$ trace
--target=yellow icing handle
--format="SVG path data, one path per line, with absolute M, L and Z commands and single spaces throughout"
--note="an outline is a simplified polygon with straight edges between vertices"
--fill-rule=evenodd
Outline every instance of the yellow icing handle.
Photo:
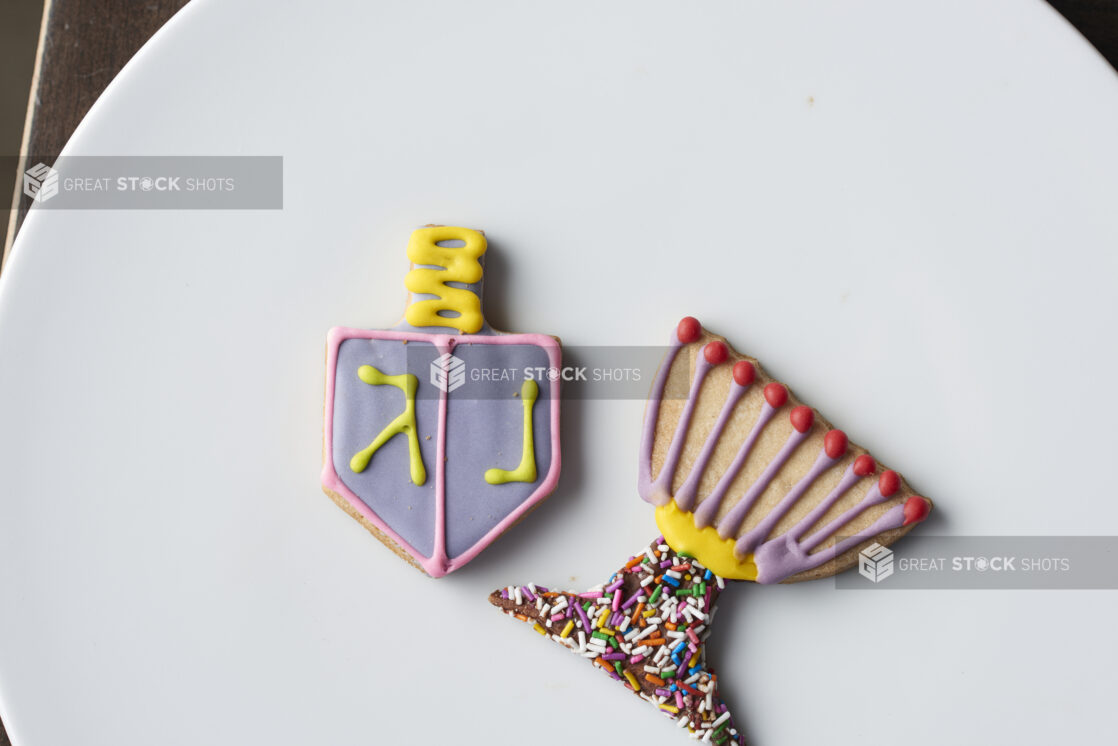
M 447 327 L 457 329 L 462 333 L 475 333 L 481 330 L 484 323 L 479 296 L 470 290 L 447 283 L 473 284 L 481 281 L 483 270 L 479 259 L 487 250 L 487 241 L 481 232 L 459 227 L 436 226 L 419 229 L 412 233 L 407 250 L 408 257 L 413 264 L 431 266 L 417 266 L 406 275 L 405 286 L 412 293 L 432 295 L 436 297 L 412 302 L 405 311 L 406 322 L 417 327 Z M 460 241 L 465 244 L 461 247 L 439 246 L 441 242 Z
M 695 524 L 692 513 L 679 509 L 673 500 L 664 505 L 656 508 L 655 514 L 657 525 L 666 542 L 676 553 L 691 555 L 714 573 L 724 578 L 755 581 L 757 577 L 757 569 L 751 553 L 740 561 L 734 554 L 735 539 L 731 538 L 723 539 L 712 525 L 699 529 Z
M 535 482 L 537 475 L 536 465 L 534 455 L 534 444 L 532 415 L 535 402 L 538 396 L 538 384 L 533 380 L 529 379 L 524 381 L 521 390 L 524 414 L 522 459 L 516 469 L 508 470 L 493 468 L 486 470 L 484 477 L 487 483 L 495 485 L 504 484 L 510 482 Z

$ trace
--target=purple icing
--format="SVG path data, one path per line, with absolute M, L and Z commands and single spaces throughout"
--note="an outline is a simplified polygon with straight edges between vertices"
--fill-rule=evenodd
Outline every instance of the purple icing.
M 660 367 L 650 392 L 642 427 L 642 438 L 638 468 L 638 492 L 642 499 L 654 505 L 661 506 L 669 502 L 670 496 L 655 489 L 651 472 L 651 460 L 660 406 L 671 368 L 682 345 L 674 330 L 670 342 L 670 347 Z
M 812 466 L 757 525 L 736 539 L 734 553 L 739 559 L 752 553 L 759 583 L 773 583 L 828 562 L 874 535 L 905 525 L 904 504 L 891 507 L 870 526 L 824 550 L 812 552 L 865 510 L 886 502 L 877 484 L 855 505 L 804 540 L 804 534 L 816 524 L 861 477 L 855 474 L 853 464 L 847 467 L 835 488 L 785 534 L 765 540 L 817 479 L 840 460 L 830 458 L 823 449 Z M 689 385 L 688 399 L 679 418 L 660 473 L 653 479 L 652 456 L 661 404 L 672 367 L 683 345 L 673 332 L 671 346 L 655 378 L 644 418 L 637 489 L 644 500 L 660 507 L 673 499 L 671 489 L 705 376 L 711 367 L 701 355 Z M 678 509 L 691 513 L 696 527 L 712 526 L 729 489 L 743 467 L 756 442 L 777 411 L 764 400 L 753 427 L 712 492 L 696 506 L 699 483 L 721 435 L 746 389 L 733 381 L 716 420 L 691 469 L 674 498 Z M 715 525 L 722 539 L 737 535 L 746 516 L 796 449 L 811 435 L 794 430 L 780 449 L 729 512 Z
M 695 512 L 695 521 L 697 526 L 704 527 L 712 524 L 720 508 L 727 491 L 745 463 L 752 449 L 765 427 L 775 414 L 775 410 L 766 402 L 762 403 L 758 418 L 746 439 L 725 473 L 720 479 L 713 491 L 698 507 Z
M 822 451 L 809 471 L 757 525 L 743 535 L 735 545 L 735 554 L 742 556 L 752 552 L 756 546 L 767 538 L 777 524 L 806 492 L 818 477 L 827 469 L 836 463 L 836 459 L 829 458 L 824 450 Z
M 747 513 L 797 447 L 808 437 L 808 433 L 802 433 L 794 430 L 781 449 L 768 464 L 757 479 L 749 488 L 745 494 L 719 522 L 717 527 L 719 534 L 722 538 L 727 538 L 737 533 Z
M 347 339 L 339 347 L 334 409 L 333 464 L 343 483 L 396 532 L 422 554 L 431 556 L 435 531 L 435 477 L 439 390 L 430 383 L 430 364 L 441 353 L 431 344 L 411 341 Z M 493 527 L 531 497 L 548 474 L 552 461 L 551 422 L 551 387 L 546 380 L 539 382 L 539 392 L 533 410 L 533 439 L 537 475 L 534 481 L 490 485 L 483 479 L 487 468 L 514 469 L 520 462 L 523 444 L 523 403 L 519 395 L 525 368 L 549 367 L 548 351 L 533 344 L 490 345 L 461 343 L 452 352 L 465 363 L 467 382 L 448 395 L 446 474 L 446 549 L 449 560 L 463 554 L 486 535 Z M 405 371 L 418 377 L 416 413 L 420 447 L 427 478 L 422 486 L 410 481 L 407 441 L 401 434 L 391 438 L 373 456 L 364 472 L 356 473 L 349 467 L 351 456 L 369 445 L 383 427 L 404 410 L 405 397 L 398 388 L 388 385 L 371 386 L 358 379 L 357 368 L 368 364 L 391 376 Z M 507 370 L 517 374 L 510 380 L 474 380 L 476 371 Z
M 852 549 L 870 537 L 902 525 L 904 518 L 904 504 L 898 504 L 888 510 L 871 525 L 857 534 L 838 541 L 832 546 L 810 555 L 803 545 L 797 544 L 791 534 L 783 534 L 761 545 L 754 554 L 754 561 L 758 569 L 757 582 L 761 584 L 777 583 L 792 575 L 817 567 Z M 843 522 L 848 521 L 867 506 L 863 504 L 843 515 Z
M 433 345 L 415 342 L 405 345 L 398 341 L 358 339 L 347 339 L 339 347 L 336 377 L 332 458 L 336 473 L 346 486 L 418 551 L 428 556 L 433 552 L 434 520 L 434 477 L 438 401 L 437 390 L 421 385 L 426 381 L 430 362 L 440 355 Z M 401 435 L 394 436 L 376 452 L 363 472 L 357 473 L 350 468 L 350 458 L 369 445 L 384 427 L 404 410 L 405 398 L 402 390 L 390 385 L 370 385 L 358 379 L 357 370 L 361 365 L 370 365 L 389 375 L 410 372 L 418 376 L 421 384 L 417 393 L 416 416 L 421 453 L 428 480 L 422 485 L 413 485 L 409 475 L 409 456 L 406 438 Z
M 719 442 L 717 437 L 708 437 L 691 471 L 675 495 L 676 504 L 683 510 L 692 511 L 697 496 L 698 488 L 705 470 Z M 729 394 L 711 432 L 712 436 L 723 432 L 736 406 L 751 384 L 744 386 L 739 385 L 736 381 L 732 381 Z
M 665 504 L 672 499 L 671 489 L 691 420 L 698 401 L 698 394 L 707 373 L 713 366 L 700 356 L 694 373 L 688 398 L 680 418 L 680 423 L 673 436 L 660 473 L 656 480 L 652 483 L 650 496 L 653 503 L 659 505 Z
M 463 345 L 455 346 L 453 355 L 466 362 L 467 382 L 449 395 L 447 412 L 446 511 L 446 539 L 448 556 L 452 559 L 475 544 L 499 521 L 528 499 L 546 476 L 551 464 L 550 414 L 551 406 L 550 387 L 546 381 L 537 381 L 540 390 L 533 410 L 533 434 L 537 477 L 531 482 L 512 482 L 490 486 L 483 476 L 487 468 L 515 469 L 521 460 L 523 444 L 523 404 L 519 395 L 525 367 L 549 367 L 547 351 L 534 345 Z M 506 370 L 518 373 L 514 381 L 470 381 L 471 372 L 482 370 Z

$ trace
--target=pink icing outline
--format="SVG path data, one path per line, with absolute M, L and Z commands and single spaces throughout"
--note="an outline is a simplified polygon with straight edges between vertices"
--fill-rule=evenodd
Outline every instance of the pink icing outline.
M 560 384 L 558 380 L 550 382 L 551 404 L 550 418 L 551 462 L 548 473 L 539 486 L 529 497 L 467 550 L 452 560 L 445 555 L 445 442 L 447 407 L 447 396 L 445 392 L 440 396 L 436 444 L 435 495 L 435 532 L 432 555 L 428 557 L 419 552 L 393 530 L 342 482 L 333 466 L 333 422 L 337 356 L 341 343 L 348 339 L 402 340 L 433 343 L 440 352 L 446 352 L 460 344 L 533 344 L 546 350 L 550 366 L 558 369 L 561 364 L 559 344 L 551 337 L 541 334 L 448 335 L 392 330 L 367 330 L 344 327 L 333 327 L 328 334 L 325 407 L 323 487 L 341 495 L 363 517 L 384 533 L 418 562 L 425 572 L 433 577 L 441 577 L 465 565 L 553 490 L 557 484 L 561 465 L 559 432 Z

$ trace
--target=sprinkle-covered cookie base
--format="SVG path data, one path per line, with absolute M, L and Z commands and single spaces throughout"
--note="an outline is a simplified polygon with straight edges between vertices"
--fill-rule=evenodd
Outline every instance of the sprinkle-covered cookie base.
M 630 689 L 689 732 L 692 738 L 715 744 L 739 744 L 743 742 L 726 705 L 719 699 L 717 675 L 706 666 L 704 644 L 715 610 L 715 601 L 726 582 L 691 557 L 674 553 L 661 536 L 612 575 L 607 582 L 582 593 L 557 592 L 533 585 L 503 588 L 490 595 L 490 602 L 511 616 L 533 625 L 535 631 L 560 643 Z

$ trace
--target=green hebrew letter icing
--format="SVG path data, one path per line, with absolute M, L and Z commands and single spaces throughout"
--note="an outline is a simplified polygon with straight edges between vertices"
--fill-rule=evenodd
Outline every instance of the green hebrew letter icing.
M 484 475 L 485 481 L 494 485 L 504 484 L 510 482 L 535 482 L 537 475 L 534 453 L 534 448 L 532 416 L 534 405 L 538 395 L 538 384 L 533 380 L 525 380 L 521 389 L 521 395 L 524 414 L 523 449 L 521 463 L 512 471 L 496 468 L 489 468 Z
M 364 382 L 371 385 L 390 385 L 400 389 L 405 395 L 405 410 L 385 427 L 368 447 L 354 455 L 349 464 L 353 471 L 359 473 L 366 469 L 372 457 L 379 448 L 397 434 L 404 433 L 408 438 L 411 481 L 417 486 L 425 483 L 426 475 L 420 451 L 416 422 L 416 393 L 418 385 L 417 376 L 410 374 L 386 375 L 373 366 L 363 365 L 358 370 L 358 377 Z

